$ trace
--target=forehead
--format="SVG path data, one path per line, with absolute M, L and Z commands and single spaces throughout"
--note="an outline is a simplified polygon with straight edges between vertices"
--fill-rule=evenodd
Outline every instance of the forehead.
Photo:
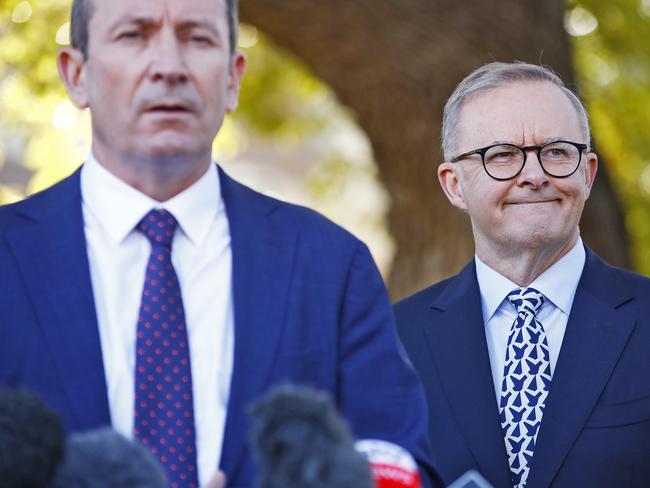
M 582 143 L 584 138 L 578 113 L 566 94 L 558 87 L 549 82 L 513 82 L 498 88 L 479 93 L 465 101 L 462 107 L 456 136 L 459 150 L 464 151 L 499 142 L 510 142 L 523 145 L 541 144 L 551 139 L 565 139 Z
M 97 0 L 91 0 L 93 5 L 93 15 L 91 21 L 96 29 L 102 26 L 109 27 L 113 24 L 123 19 L 138 18 L 147 18 L 157 21 L 165 21 L 175 23 L 189 21 L 199 21 L 220 24 L 226 22 L 226 0 Z

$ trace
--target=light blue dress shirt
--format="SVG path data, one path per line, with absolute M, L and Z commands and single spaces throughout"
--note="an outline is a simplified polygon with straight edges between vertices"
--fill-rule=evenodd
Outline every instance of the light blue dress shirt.
M 546 298 L 536 317 L 544 327 L 549 347 L 551 368 L 554 373 L 574 298 L 586 259 L 586 252 L 580 237 L 577 242 L 568 252 L 533 281 L 529 286 L 541 292 Z M 516 315 L 515 307 L 506 299 L 508 294 L 519 286 L 487 265 L 475 255 L 476 271 L 480 291 L 483 317 L 497 404 L 500 399 L 508 336 Z

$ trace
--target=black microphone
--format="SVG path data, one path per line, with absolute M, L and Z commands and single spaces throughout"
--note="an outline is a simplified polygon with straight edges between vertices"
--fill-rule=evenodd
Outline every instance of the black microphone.
M 260 467 L 260 488 L 374 488 L 368 462 L 354 447 L 354 442 L 348 428 L 338 414 L 329 396 L 313 389 L 291 386 L 283 386 L 273 390 L 251 408 L 253 423 L 252 436 Z
M 1 388 L 0 393 L 0 485 L 14 488 L 45 488 L 51 483 L 64 452 L 64 428 L 61 419 L 36 395 L 27 391 Z
M 50 488 L 108 488 L 112 487 L 145 488 L 165 488 L 167 485 L 162 467 L 147 448 L 125 437 L 109 428 L 100 429 L 74 434 L 69 437 L 66 444 L 65 459 L 58 471 L 54 482 Z

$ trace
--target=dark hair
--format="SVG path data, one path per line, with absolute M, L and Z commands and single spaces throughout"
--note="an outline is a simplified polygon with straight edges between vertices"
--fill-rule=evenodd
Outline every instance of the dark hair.
M 106 488 L 117 487 L 140 488 L 165 488 L 166 484 L 162 468 L 146 448 L 128 439 L 109 428 L 103 428 L 98 430 L 74 434 L 68 438 L 65 453 L 65 459 L 60 467 L 55 480 L 50 488 Z
M 44 488 L 48 487 L 63 456 L 64 444 L 64 430 L 60 418 L 46 407 L 44 402 L 34 395 L 25 391 L 0 389 L 0 484 L 14 488 Z
M 93 0 L 73 0 L 71 13 L 70 32 L 71 43 L 73 47 L 80 50 L 85 58 L 87 57 L 89 36 L 89 23 L 93 13 Z M 237 0 L 224 0 L 226 4 L 230 47 L 231 53 L 234 51 L 237 44 L 238 32 L 238 13 Z

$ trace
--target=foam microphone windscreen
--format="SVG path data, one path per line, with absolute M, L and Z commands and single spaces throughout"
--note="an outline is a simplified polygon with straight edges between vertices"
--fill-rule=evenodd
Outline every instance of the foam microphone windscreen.
M 329 396 L 313 389 L 291 386 L 282 386 L 273 390 L 252 407 L 253 426 L 252 435 L 260 470 L 259 487 L 267 488 L 374 488 L 367 460 L 355 450 L 353 440 L 348 428 L 338 414 Z
M 165 488 L 167 484 L 162 467 L 150 451 L 144 446 L 123 436 L 110 428 L 99 428 L 99 429 L 72 434 L 67 441 L 64 461 L 57 471 L 55 480 L 49 488 L 107 488 L 111 487 L 140 488 Z
M 64 429 L 62 420 L 38 397 L 33 393 L 23 390 L 0 388 L 0 486 L 15 488 L 32 488 L 49 486 L 63 457 L 64 449 Z

